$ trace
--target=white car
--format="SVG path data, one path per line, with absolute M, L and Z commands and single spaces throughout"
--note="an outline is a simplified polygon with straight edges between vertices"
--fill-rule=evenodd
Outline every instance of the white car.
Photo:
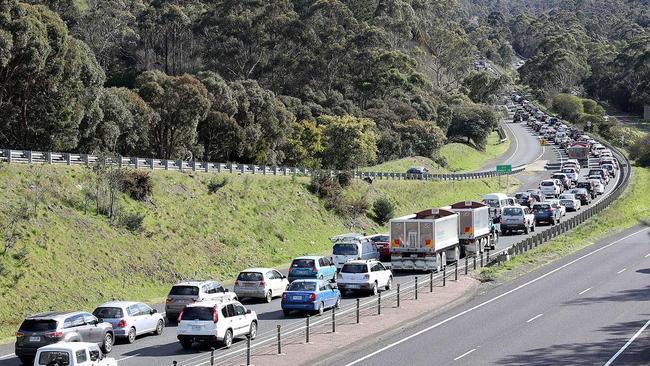
M 342 294 L 348 291 L 369 291 L 374 295 L 378 294 L 379 288 L 390 290 L 392 287 L 393 275 L 391 270 L 378 261 L 374 260 L 354 260 L 344 264 L 337 278 L 337 285 Z
M 248 336 L 254 340 L 257 335 L 258 320 L 255 312 L 245 308 L 239 301 L 203 301 L 187 305 L 179 316 L 179 321 L 177 329 L 177 338 L 184 349 L 190 349 L 194 343 L 199 343 L 213 345 L 220 343 L 226 348 L 230 348 L 234 338 Z
M 289 284 L 287 277 L 276 270 L 271 268 L 251 268 L 240 272 L 235 282 L 234 288 L 234 292 L 239 299 L 250 298 L 258 298 L 265 299 L 267 303 L 272 301 L 273 297 L 279 297 L 283 294 Z
M 60 342 L 39 348 L 36 354 L 33 366 L 67 365 L 65 366 L 118 366 L 117 361 L 112 358 L 104 358 L 104 355 L 97 344 L 93 343 L 77 342 Z
M 570 210 L 577 211 L 581 209 L 581 204 L 580 200 L 576 198 L 577 197 L 573 194 L 562 194 L 559 198 L 561 204 L 565 206 L 567 210 Z
M 571 180 L 566 174 L 562 173 L 554 173 L 551 177 L 551 179 L 556 179 L 561 181 L 564 189 L 569 189 L 571 186 Z
M 572 167 L 564 167 L 561 171 L 561 173 L 565 174 L 572 182 L 577 182 L 579 178 L 579 170 L 576 169 Z
M 562 205 L 558 199 L 550 199 L 552 200 L 547 200 L 547 203 L 551 205 L 554 209 L 558 209 L 561 213 L 562 218 L 563 217 L 566 216 L 566 207 Z
M 558 180 L 554 179 L 547 179 L 549 180 L 544 180 L 540 183 L 539 188 L 546 197 L 556 197 L 561 193 L 561 189 L 560 185 L 557 184 Z
M 601 178 L 596 176 L 595 177 L 594 179 L 589 179 L 589 181 L 593 183 L 596 194 L 600 195 L 604 194 L 605 190 L 605 186 L 602 182 Z

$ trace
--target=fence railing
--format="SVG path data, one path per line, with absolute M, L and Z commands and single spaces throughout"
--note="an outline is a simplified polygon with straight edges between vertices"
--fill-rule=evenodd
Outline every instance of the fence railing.
M 106 163 L 124 167 L 129 167 L 137 169 L 185 171 L 213 173 L 223 173 L 284 176 L 311 176 L 320 171 L 315 169 L 280 166 L 261 166 L 250 164 L 222 163 L 176 160 L 117 156 L 117 158 L 106 158 Z M 84 154 L 62 153 L 4 149 L 0 151 L 0 160 L 9 164 L 18 163 L 64 165 L 91 165 L 103 158 L 94 155 Z M 394 172 L 377 172 L 351 171 L 354 177 L 360 179 L 377 179 L 443 181 L 478 179 L 488 178 L 508 174 L 515 174 L 525 170 L 526 164 L 518 167 L 514 167 L 510 173 L 499 173 L 495 171 L 475 172 L 471 173 L 423 174 L 413 174 Z M 320 170 L 335 175 L 343 171 L 337 170 Z

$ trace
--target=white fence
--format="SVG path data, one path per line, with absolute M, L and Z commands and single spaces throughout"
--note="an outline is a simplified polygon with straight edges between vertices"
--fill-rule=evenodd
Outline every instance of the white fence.
M 139 169 L 189 171 L 196 172 L 288 176 L 310 176 L 319 171 L 314 169 L 279 166 L 261 166 L 249 164 L 221 163 L 189 161 L 131 157 L 120 157 L 116 159 L 107 159 L 107 163 L 117 165 L 121 167 L 129 167 Z M 100 158 L 94 155 L 84 154 L 62 153 L 4 149 L 0 151 L 0 160 L 9 164 L 17 163 L 67 165 L 88 165 L 96 163 Z M 395 172 L 371 172 L 353 171 L 353 177 L 361 179 L 403 179 L 443 181 L 454 180 L 480 179 L 509 174 L 515 174 L 525 170 L 526 166 L 512 167 L 512 173 L 499 173 L 493 171 L 466 173 L 432 174 L 411 174 Z M 342 171 L 329 170 L 330 175 L 335 175 Z

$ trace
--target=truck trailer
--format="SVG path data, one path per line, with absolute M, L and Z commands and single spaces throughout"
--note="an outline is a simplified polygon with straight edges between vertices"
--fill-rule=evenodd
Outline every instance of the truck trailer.
M 438 271 L 449 262 L 457 261 L 460 257 L 460 250 L 458 234 L 459 216 L 456 212 L 445 209 L 428 209 L 414 214 L 390 220 L 389 225 L 391 249 L 391 261 L 393 270 L 411 270 Z
M 567 150 L 567 154 L 570 159 L 577 159 L 584 167 L 587 163 L 589 158 L 589 154 L 591 149 L 591 145 L 587 142 L 577 142 L 568 146 Z
M 482 253 L 486 248 L 490 249 L 494 249 L 498 241 L 499 224 L 494 222 L 490 213 L 490 207 L 483 203 L 471 201 L 462 201 L 452 205 L 451 210 L 459 215 L 459 228 L 458 235 L 462 254 L 467 255 L 472 255 Z

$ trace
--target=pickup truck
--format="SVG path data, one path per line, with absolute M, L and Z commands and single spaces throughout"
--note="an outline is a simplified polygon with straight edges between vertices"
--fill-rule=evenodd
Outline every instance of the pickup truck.
M 521 206 L 508 206 L 503 209 L 502 220 L 500 227 L 503 236 L 507 235 L 511 232 L 516 231 L 522 231 L 526 234 L 535 231 L 536 222 L 534 214 L 531 212 L 530 208 Z
M 76 342 L 62 342 L 42 347 L 38 349 L 34 362 L 34 366 L 49 366 L 53 365 L 70 366 L 117 366 L 117 361 L 112 358 L 105 358 L 98 345 L 94 343 Z

